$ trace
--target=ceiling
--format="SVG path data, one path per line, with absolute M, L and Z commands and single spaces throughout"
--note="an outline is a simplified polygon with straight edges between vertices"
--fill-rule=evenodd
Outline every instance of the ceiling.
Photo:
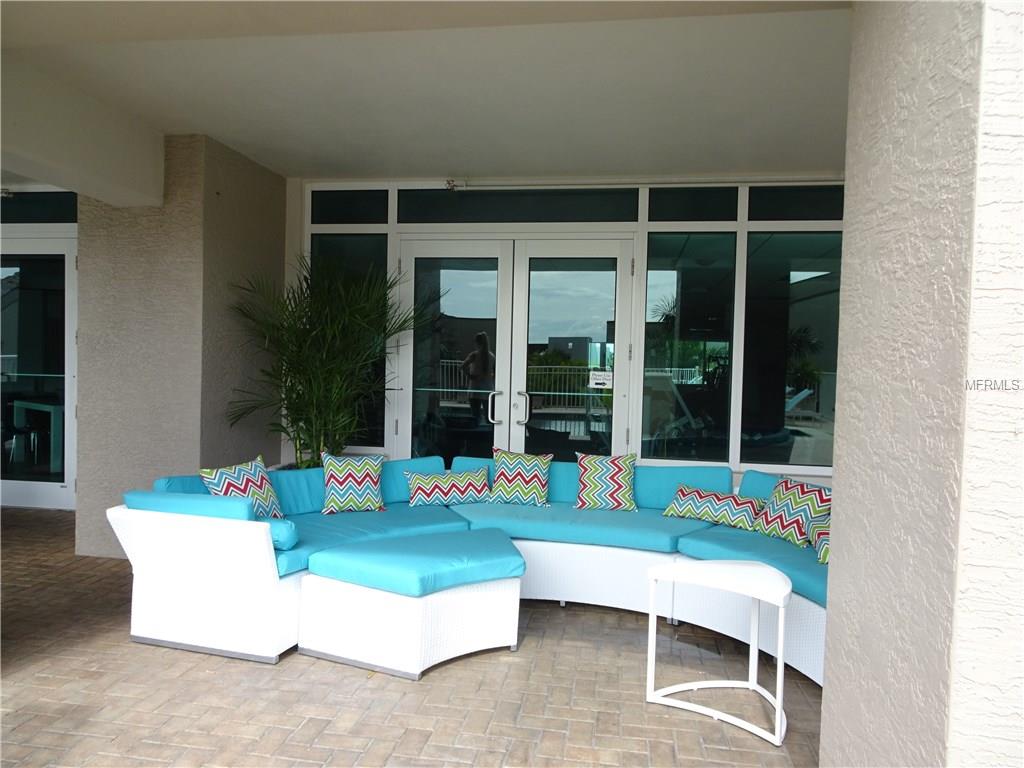
M 841 178 L 844 164 L 849 38 L 848 4 L 794 3 L 2 3 L 3 57 L 19 57 L 168 133 L 205 133 L 286 176 L 491 179 L 668 178 L 700 179 Z

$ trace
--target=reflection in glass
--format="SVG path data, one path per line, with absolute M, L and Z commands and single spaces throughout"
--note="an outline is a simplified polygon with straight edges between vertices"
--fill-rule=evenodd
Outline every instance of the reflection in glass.
M 490 394 L 494 391 L 495 355 L 504 351 L 494 349 L 497 321 L 497 258 L 420 258 L 415 260 L 414 301 L 427 315 L 428 321 L 415 330 L 413 352 L 413 401 L 412 456 L 441 455 L 448 466 L 455 455 L 490 457 L 494 434 L 489 412 Z
M 608 455 L 611 451 L 612 413 L 612 389 L 593 386 L 591 371 L 612 372 L 614 362 L 616 260 L 607 258 L 530 259 L 528 352 L 526 384 L 530 399 L 529 419 L 526 428 L 525 451 L 529 453 L 552 453 L 558 461 L 576 461 L 576 452 Z
M 43 482 L 62 482 L 64 478 L 65 332 L 64 257 L 3 255 L 0 265 L 2 284 L 2 315 L 0 329 L 0 397 L 2 401 L 2 435 L 3 443 L 2 474 L 4 479 Z
M 387 236 L 383 234 L 312 234 L 310 259 L 312 280 L 361 280 L 374 271 L 384 273 L 387 269 Z M 360 419 L 361 432 L 350 441 L 352 446 L 380 447 L 384 445 L 384 431 L 386 400 L 386 392 L 382 391 L 365 403 Z M 386 362 L 382 355 L 376 373 L 383 381 Z
M 832 465 L 841 255 L 841 232 L 784 233 L 749 233 L 747 278 L 741 458 L 742 462 L 823 466 Z
M 732 322 L 735 272 L 735 235 L 731 233 L 659 233 L 649 235 L 644 360 L 644 382 L 641 457 L 712 461 L 728 461 Z

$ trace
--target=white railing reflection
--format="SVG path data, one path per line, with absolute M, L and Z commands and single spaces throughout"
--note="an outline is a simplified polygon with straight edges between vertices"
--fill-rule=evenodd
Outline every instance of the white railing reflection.
M 609 392 L 588 388 L 591 367 L 580 365 L 559 366 L 528 366 L 526 378 L 527 389 L 533 397 L 533 411 L 576 409 L 587 411 L 600 407 L 600 397 Z M 469 382 L 462 369 L 462 360 L 441 360 L 438 387 L 442 392 L 442 402 L 463 404 L 469 401 Z M 668 375 L 675 384 L 702 384 L 702 378 L 698 367 L 680 368 L 645 368 L 645 375 Z

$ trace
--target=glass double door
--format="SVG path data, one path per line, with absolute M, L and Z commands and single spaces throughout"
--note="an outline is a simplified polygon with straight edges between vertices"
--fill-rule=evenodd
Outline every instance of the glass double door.
M 402 246 L 403 271 L 413 271 L 406 287 L 406 298 L 420 308 L 423 320 L 404 349 L 402 371 L 409 456 L 442 455 L 448 463 L 456 455 L 489 457 L 493 446 L 521 452 L 554 454 L 556 460 L 575 460 L 577 452 L 608 454 L 624 448 L 627 365 L 623 352 L 628 346 L 629 327 L 616 318 L 629 318 L 630 273 L 633 239 L 589 240 L 405 240 Z

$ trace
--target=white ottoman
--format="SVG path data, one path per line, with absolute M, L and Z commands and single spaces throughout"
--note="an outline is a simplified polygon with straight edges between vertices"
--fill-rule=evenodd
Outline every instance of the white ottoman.
M 507 535 L 498 530 L 478 530 L 374 540 L 339 546 L 313 554 L 301 586 L 298 652 L 417 680 L 423 671 L 439 662 L 476 651 L 505 646 L 515 650 L 518 640 L 520 577 L 525 570 L 525 562 Z

